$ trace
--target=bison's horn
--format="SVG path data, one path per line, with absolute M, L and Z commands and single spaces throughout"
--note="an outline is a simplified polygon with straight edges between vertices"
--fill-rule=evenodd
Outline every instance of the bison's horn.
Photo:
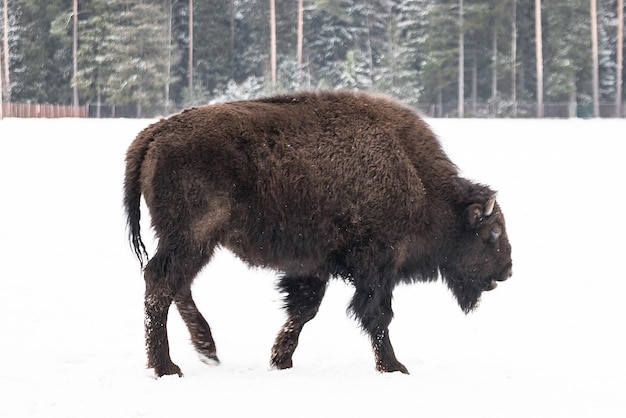
M 486 203 L 484 209 L 484 216 L 487 217 L 491 216 L 493 212 L 495 206 L 496 200 L 496 196 L 492 195 Z

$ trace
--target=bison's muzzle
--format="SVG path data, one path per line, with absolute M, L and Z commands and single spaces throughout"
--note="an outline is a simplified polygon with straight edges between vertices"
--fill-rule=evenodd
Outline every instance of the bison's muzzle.
M 504 272 L 495 279 L 491 281 L 487 289 L 484 290 L 489 291 L 496 289 L 498 285 L 498 282 L 503 282 L 507 280 L 511 277 L 512 277 L 512 267 L 510 266 L 506 268 Z

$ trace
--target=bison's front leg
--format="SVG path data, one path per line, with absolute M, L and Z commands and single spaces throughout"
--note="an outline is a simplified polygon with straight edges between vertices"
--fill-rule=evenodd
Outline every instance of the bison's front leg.
M 390 372 L 399 371 L 408 375 L 408 369 L 401 363 L 397 359 L 390 341 L 388 327 L 393 317 L 393 312 L 391 307 L 392 293 L 392 289 L 381 285 L 373 285 L 375 286 L 359 287 L 358 286 L 350 305 L 350 309 L 354 315 L 360 322 L 363 329 L 367 332 L 370 337 L 375 357 L 376 369 L 381 372 Z
M 286 275 L 279 280 L 278 287 L 285 295 L 284 307 L 287 312 L 288 317 L 286 322 L 276 338 L 272 351 L 271 360 L 271 367 L 278 369 L 292 368 L 292 356 L 297 346 L 300 333 L 304 325 L 314 317 L 317 313 L 321 302 L 325 293 L 327 282 L 327 278 L 311 277 L 294 277 Z

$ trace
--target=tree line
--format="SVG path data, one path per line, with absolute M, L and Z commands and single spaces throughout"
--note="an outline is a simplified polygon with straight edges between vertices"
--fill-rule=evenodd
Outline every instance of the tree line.
M 86 0 L 3 0 L 2 37 L 1 100 L 17 102 L 72 104 L 97 103 L 131 107 L 135 116 L 166 114 L 188 106 L 300 89 L 362 89 L 391 94 L 436 116 L 543 116 L 553 103 L 559 103 L 564 116 L 623 116 L 623 0 L 577 0 L 542 2 L 538 0 Z

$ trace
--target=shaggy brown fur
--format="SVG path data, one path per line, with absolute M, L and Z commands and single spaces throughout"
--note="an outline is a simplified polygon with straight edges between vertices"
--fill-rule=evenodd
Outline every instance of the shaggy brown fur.
M 302 326 L 316 315 L 330 277 L 348 280 L 356 289 L 349 308 L 371 339 L 378 371 L 408 371 L 396 358 L 388 336 L 393 288 L 400 282 L 432 281 L 441 275 L 466 313 L 475 308 L 482 291 L 491 289 L 511 275 L 511 252 L 503 217 L 492 190 L 459 177 L 457 168 L 447 157 L 433 133 L 413 110 L 387 98 L 352 92 L 321 92 L 296 94 L 194 108 L 155 123 L 140 133 L 128 150 L 125 184 L 125 199 L 131 243 L 141 263 L 147 257 L 139 229 L 141 195 L 145 198 L 159 243 L 156 253 L 145 268 L 145 321 L 148 364 L 159 375 L 182 373 L 170 359 L 166 328 L 168 309 L 174 301 L 190 331 L 194 346 L 206 361 L 218 361 L 210 327 L 194 304 L 189 287 L 197 273 L 210 260 L 216 246 L 222 245 L 251 265 L 271 268 L 283 273 L 278 286 L 284 294 L 288 318 L 272 349 L 271 364 L 278 369 L 289 368 Z

